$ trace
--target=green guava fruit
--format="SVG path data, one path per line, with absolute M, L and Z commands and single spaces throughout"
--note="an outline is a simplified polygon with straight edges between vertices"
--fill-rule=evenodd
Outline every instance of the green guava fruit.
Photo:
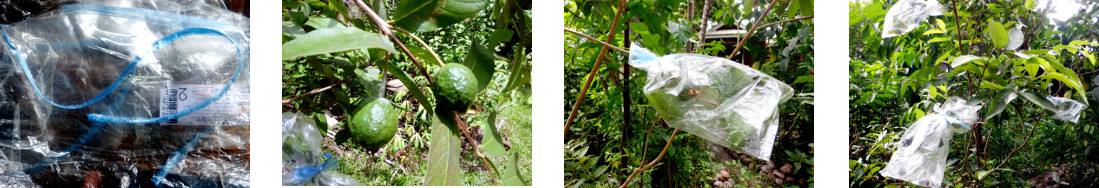
M 396 132 L 399 113 L 386 98 L 376 98 L 366 104 L 359 107 L 355 110 L 348 120 L 349 128 L 352 134 L 352 140 L 369 151 L 375 151 L 389 142 L 394 136 Z
M 437 70 L 433 76 L 435 83 L 432 87 L 433 92 L 437 102 L 437 109 L 445 112 L 454 111 L 459 111 L 464 112 L 472 102 L 478 91 L 477 80 L 472 71 L 464 65 L 455 63 L 448 63 Z

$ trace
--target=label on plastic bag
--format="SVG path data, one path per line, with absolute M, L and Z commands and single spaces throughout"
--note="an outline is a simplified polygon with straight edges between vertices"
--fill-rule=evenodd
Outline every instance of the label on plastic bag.
M 229 91 L 224 94 L 221 98 L 207 106 L 192 113 L 178 118 L 161 122 L 161 125 L 244 125 L 249 123 L 248 115 L 250 111 L 250 89 L 248 85 L 232 85 Z M 192 108 L 216 96 L 224 87 L 224 85 L 218 84 L 166 84 L 161 90 L 160 116 L 166 116 L 175 114 L 182 110 Z

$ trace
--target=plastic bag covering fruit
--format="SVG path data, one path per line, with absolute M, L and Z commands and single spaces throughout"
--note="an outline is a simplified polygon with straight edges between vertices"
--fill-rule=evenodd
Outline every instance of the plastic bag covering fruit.
M 462 64 L 452 63 L 447 63 L 438 69 L 433 76 L 435 83 L 432 87 L 437 103 L 437 109 L 455 111 L 464 111 L 471 103 L 478 91 L 476 78 L 470 69 Z
M 376 151 L 390 141 L 396 133 L 399 114 L 387 99 L 381 98 L 374 98 L 365 104 L 357 108 L 349 120 L 349 128 L 353 136 L 353 140 L 364 148 L 369 151 Z
M 249 186 L 249 121 L 247 88 L 249 84 L 249 19 L 237 13 L 202 3 L 182 4 L 173 1 L 153 0 L 100 0 L 96 1 L 72 1 L 54 9 L 12 24 L 0 26 L 0 148 L 0 182 L 0 186 L 57 187 L 79 187 L 85 185 L 86 176 L 95 187 L 166 187 Z M 5 181 L 6 177 L 29 177 L 32 183 Z M 170 88 L 190 87 L 186 92 L 164 93 Z M 188 95 L 185 102 L 180 93 L 203 95 Z
M 643 90 L 645 95 L 661 117 L 671 126 L 728 148 L 746 153 L 760 159 L 769 161 L 778 127 L 778 105 L 789 99 L 793 94 L 793 89 L 788 85 L 750 67 L 723 58 L 694 54 L 676 54 L 659 56 L 635 43 L 631 47 L 629 64 L 634 67 L 645 70 L 648 76 Z
M 889 162 L 880 172 L 883 176 L 907 181 L 917 185 L 929 187 L 939 187 L 943 179 L 948 155 L 950 148 L 950 141 L 954 134 L 963 133 L 970 129 L 968 125 L 975 123 L 979 118 L 977 112 L 981 109 L 981 105 L 969 105 L 965 99 L 953 97 L 935 108 L 933 113 L 923 116 L 909 127 L 902 136 Z
M 889 9 L 884 20 L 882 38 L 887 38 L 904 34 L 912 30 L 917 27 L 923 22 L 927 20 L 929 16 L 938 16 L 943 15 L 943 6 L 936 0 L 900 0 Z
M 313 119 L 301 113 L 291 113 L 287 112 L 282 114 L 283 156 L 283 166 L 282 179 L 283 185 L 319 185 L 323 186 L 346 185 L 363 185 L 349 176 L 330 171 L 339 166 L 337 160 L 327 153 L 322 153 L 322 141 L 324 137 L 317 129 Z

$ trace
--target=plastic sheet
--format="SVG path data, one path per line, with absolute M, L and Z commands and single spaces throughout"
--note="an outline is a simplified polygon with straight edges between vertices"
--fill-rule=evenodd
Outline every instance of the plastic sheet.
M 80 1 L 11 25 L 3 25 L 0 70 L 0 184 L 33 187 L 77 187 L 87 185 L 98 187 L 164 186 L 171 187 L 247 187 L 249 182 L 248 49 L 249 20 L 241 15 L 202 3 L 182 5 L 172 1 L 145 0 L 141 1 Z
M 917 27 L 923 22 L 927 20 L 929 16 L 938 16 L 943 15 L 943 6 L 936 0 L 900 0 L 889 9 L 885 17 L 883 27 L 882 38 L 887 38 L 904 34 L 912 30 Z
M 935 108 L 934 113 L 928 114 L 922 117 L 910 126 L 903 134 L 900 141 L 889 162 L 880 172 L 884 176 L 904 180 L 920 186 L 933 187 L 939 187 L 943 179 L 946 167 L 947 157 L 950 150 L 950 141 L 954 134 L 967 132 L 971 127 L 967 126 L 974 123 L 980 118 L 977 112 L 981 109 L 981 105 L 967 104 L 967 100 L 957 97 L 953 97 Z
M 350 176 L 330 171 L 335 169 L 339 166 L 337 160 L 327 153 L 323 153 L 321 149 L 324 136 L 317 128 L 315 121 L 311 118 L 299 113 L 290 113 L 288 112 L 283 114 L 283 123 L 282 127 L 283 135 L 283 166 L 282 179 L 283 185 L 315 185 L 326 186 L 363 185 Z
M 635 43 L 631 47 L 629 64 L 634 67 L 645 70 L 648 76 L 644 90 L 645 95 L 655 107 L 659 115 L 671 126 L 701 137 L 725 147 L 743 152 L 760 159 L 769 161 L 778 127 L 778 105 L 792 97 L 793 89 L 786 84 L 752 68 L 723 58 L 696 54 L 676 54 L 659 56 Z
M 1031 92 L 1029 93 L 1024 92 L 1022 96 L 1042 108 L 1053 112 L 1055 114 L 1051 117 L 1055 119 L 1077 123 L 1083 109 L 1088 106 L 1084 104 L 1067 98 L 1051 96 L 1040 97 Z

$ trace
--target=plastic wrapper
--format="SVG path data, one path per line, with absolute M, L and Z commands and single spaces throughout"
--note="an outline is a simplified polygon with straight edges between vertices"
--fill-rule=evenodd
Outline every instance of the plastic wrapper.
M 880 172 L 884 176 L 907 181 L 917 185 L 929 187 L 939 187 L 943 179 L 946 167 L 947 157 L 950 150 L 950 142 L 954 134 L 967 132 L 971 127 L 967 126 L 974 123 L 980 118 L 977 112 L 981 109 L 981 105 L 967 104 L 966 100 L 957 97 L 953 97 L 935 108 L 933 113 L 923 116 L 910 126 L 903 134 L 899 143 L 890 160 Z
M 904 34 L 914 29 L 927 20 L 929 16 L 938 16 L 943 15 L 943 6 L 936 0 L 900 0 L 889 9 L 885 17 L 883 27 L 882 38 L 887 38 Z
M 312 185 L 329 186 L 362 185 L 362 184 L 350 176 L 331 171 L 339 166 L 337 160 L 330 155 L 332 154 L 325 153 L 321 150 L 324 137 L 321 131 L 318 130 L 315 121 L 311 118 L 300 113 L 288 113 L 283 113 L 283 123 L 282 127 L 283 137 L 283 166 L 282 179 L 283 185 Z
M 648 75 L 644 89 L 645 95 L 654 106 L 661 117 L 671 126 L 728 148 L 740 151 L 760 159 L 769 161 L 778 127 L 778 105 L 789 99 L 793 94 L 793 89 L 786 84 L 752 68 L 727 59 L 697 54 L 676 54 L 659 56 L 635 43 L 631 47 L 629 64 L 634 67 L 645 70 Z
M 54 10 L 11 25 L 3 25 L 0 68 L 0 185 L 31 187 L 157 187 L 247 187 L 249 180 L 249 74 L 249 20 L 241 15 L 202 3 L 180 4 L 173 1 L 144 0 L 140 1 L 81 1 L 62 5 Z
M 1050 111 L 1054 113 L 1051 117 L 1055 119 L 1076 123 L 1077 123 L 1083 109 L 1087 107 L 1087 105 L 1068 98 L 1051 96 L 1041 97 L 1030 92 L 1024 92 L 1022 96 L 1042 108 Z

